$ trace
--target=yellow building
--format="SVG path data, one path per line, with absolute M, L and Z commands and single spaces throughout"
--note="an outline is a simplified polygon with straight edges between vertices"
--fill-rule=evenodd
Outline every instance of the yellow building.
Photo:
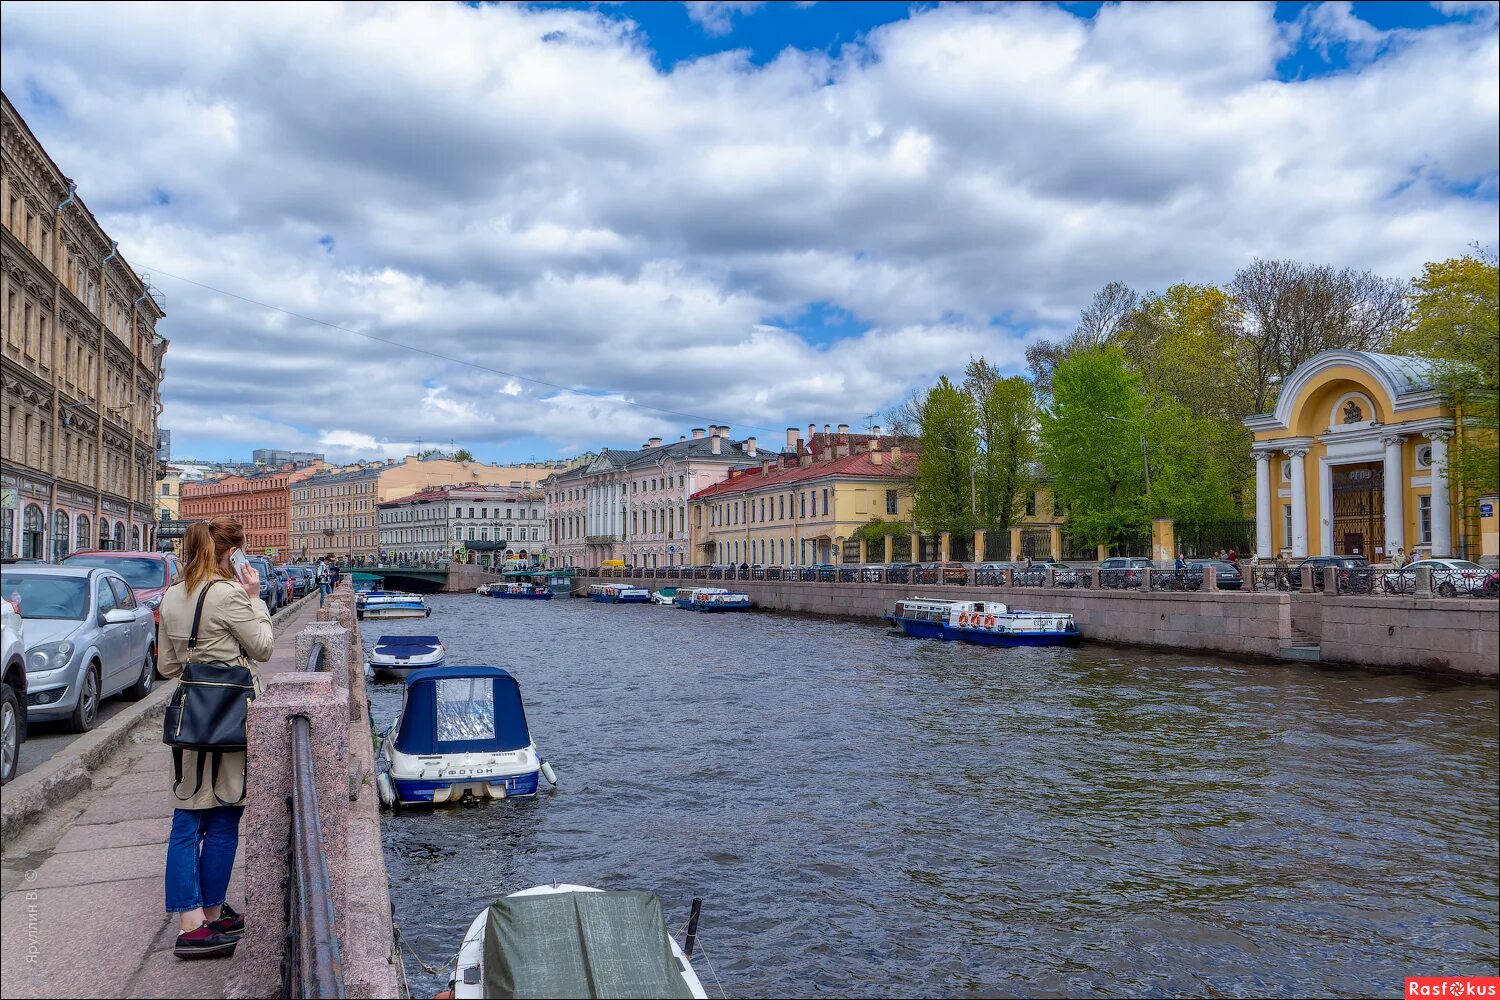
M 156 485 L 156 499 L 159 521 L 178 520 L 179 514 L 180 490 L 184 471 L 174 466 L 162 466 Z
M 1435 388 L 1427 361 L 1369 352 L 1335 350 L 1323 352 L 1304 363 L 1285 380 L 1273 413 L 1248 418 L 1244 423 L 1253 432 L 1256 463 L 1257 554 L 1264 560 L 1282 552 L 1295 559 L 1310 555 L 1361 555 L 1373 562 L 1387 561 L 1400 547 L 1409 557 L 1418 552 L 1438 558 L 1461 554 L 1463 498 L 1453 496 L 1444 472 L 1456 422 Z
M 843 547 L 871 519 L 909 521 L 911 514 L 910 481 L 915 471 L 915 457 L 878 436 L 853 436 L 847 433 L 814 435 L 806 445 L 762 460 L 758 465 L 732 469 L 728 478 L 694 494 L 689 501 L 690 547 L 696 562 L 780 565 L 805 565 L 843 561 Z

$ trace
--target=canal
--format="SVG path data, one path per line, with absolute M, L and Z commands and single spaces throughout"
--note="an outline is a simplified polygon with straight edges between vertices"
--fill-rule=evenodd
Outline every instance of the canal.
M 1396 675 L 1234 662 L 1202 656 L 1110 648 L 999 650 L 901 638 L 876 624 L 764 614 L 710 616 L 654 606 L 604 606 L 585 601 L 524 602 L 436 596 L 430 621 L 366 624 L 367 643 L 379 632 L 439 633 L 450 648 L 449 662 L 501 664 L 519 675 L 535 741 L 559 773 L 560 789 L 531 800 L 387 815 L 384 836 L 398 923 L 419 953 L 448 962 L 472 918 L 496 896 L 552 880 L 656 891 L 678 936 L 693 895 L 705 898 L 697 968 L 713 996 L 715 973 L 727 995 L 1013 996 L 1398 995 L 1407 974 L 1496 974 L 1499 926 L 1496 689 Z M 373 686 L 373 716 L 382 726 L 399 709 L 400 685 Z M 406 961 L 414 996 L 429 996 L 445 982 Z

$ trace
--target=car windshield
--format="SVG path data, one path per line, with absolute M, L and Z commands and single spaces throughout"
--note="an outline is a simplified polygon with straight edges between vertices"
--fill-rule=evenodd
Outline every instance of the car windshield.
M 1454 560 L 1447 565 L 1453 569 L 1465 571 L 1484 571 L 1484 567 L 1476 563 L 1468 561 Z
M 18 604 L 24 619 L 84 620 L 88 609 L 88 577 L 81 577 L 5 572 L 3 580 L 3 589 L 7 598 Z
M 162 561 L 137 557 L 82 555 L 66 559 L 65 564 L 71 566 L 84 566 L 105 568 L 119 574 L 135 589 L 158 589 L 166 586 L 166 575 Z

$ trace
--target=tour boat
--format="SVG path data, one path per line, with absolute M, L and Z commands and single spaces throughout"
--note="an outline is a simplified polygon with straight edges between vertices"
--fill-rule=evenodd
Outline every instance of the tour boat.
M 716 612 L 748 610 L 753 606 L 748 594 L 719 590 L 710 591 L 699 589 L 692 596 L 690 606 L 692 610 L 703 612 Z
M 673 606 L 680 588 L 670 587 L 664 587 L 652 594 L 652 603 L 664 606 Z
M 431 635 L 411 636 L 383 635 L 377 641 L 368 659 L 370 665 L 375 671 L 400 672 L 441 665 L 446 657 L 446 648 L 437 636 Z
M 626 603 L 648 603 L 651 599 L 651 593 L 648 589 L 618 584 L 594 584 L 589 587 L 589 595 L 594 602 L 619 604 Z
M 418 670 L 408 675 L 401 712 L 382 736 L 380 752 L 385 767 L 377 779 L 383 805 L 435 804 L 535 796 L 542 777 L 555 786 L 557 778 L 550 765 L 540 758 L 530 734 L 518 684 L 510 673 L 494 666 L 449 666 Z
M 669 934 L 659 897 L 645 891 L 607 891 L 576 884 L 554 884 L 521 890 L 496 901 L 476 916 L 462 941 L 448 990 L 439 997 L 478 998 L 509 996 L 550 997 L 687 997 L 707 999 L 706 993 L 691 963 L 697 932 L 701 901 L 694 899 L 682 946 Z
M 693 608 L 693 601 L 695 596 L 701 594 L 725 594 L 730 593 L 725 588 L 707 587 L 698 587 L 696 588 L 678 588 L 674 602 L 678 608 L 690 610 Z
M 527 583 L 497 583 L 489 585 L 488 596 L 499 599 L 526 600 L 551 600 L 555 594 L 545 585 Z
M 886 618 L 912 636 L 995 646 L 1039 646 L 1068 644 L 1078 641 L 1081 635 L 1072 615 L 1064 612 L 1036 612 L 1009 609 L 1005 604 L 997 602 L 907 599 L 897 602 L 895 611 Z
M 377 620 L 430 617 L 431 610 L 421 595 L 409 593 L 379 591 L 366 593 L 362 603 L 357 601 L 356 610 L 357 618 Z

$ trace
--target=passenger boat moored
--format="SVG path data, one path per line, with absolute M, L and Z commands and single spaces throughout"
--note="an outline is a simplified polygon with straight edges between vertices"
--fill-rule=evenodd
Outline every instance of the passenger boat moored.
M 356 600 L 356 614 L 358 618 L 376 620 L 430 617 L 431 610 L 422 596 L 418 594 L 380 591 L 372 591 L 363 595 L 363 601 Z
M 614 604 L 631 603 L 647 603 L 651 601 L 651 591 L 642 588 L 618 584 L 594 584 L 589 587 L 588 592 L 591 599 L 598 603 L 610 603 Z
M 748 594 L 720 590 L 714 591 L 698 590 L 693 594 L 690 605 L 692 610 L 711 613 L 716 612 L 747 610 L 753 608 Z
M 652 594 L 652 603 L 664 606 L 671 606 L 675 604 L 676 598 L 679 588 L 673 587 L 663 587 Z
M 583 885 L 557 884 L 521 890 L 497 901 L 474 918 L 461 944 L 447 994 L 455 998 L 532 997 L 707 997 L 691 963 L 699 918 L 699 901 L 695 898 L 681 947 L 668 933 L 659 898 L 643 891 L 604 891 Z
M 1013 610 L 998 602 L 907 599 L 897 602 L 895 611 L 886 619 L 913 636 L 996 646 L 1034 646 L 1070 644 L 1079 640 L 1081 635 L 1072 615 L 1064 612 L 1040 612 Z
M 497 583 L 488 585 L 487 596 L 498 599 L 521 600 L 551 600 L 555 594 L 545 585 L 520 582 L 517 583 Z
M 535 796 L 541 778 L 557 783 L 550 765 L 540 758 L 530 733 L 517 681 L 505 670 L 491 666 L 452 666 L 418 670 L 408 675 L 402 710 L 381 738 L 380 755 L 385 767 L 378 781 L 383 804 L 440 804 L 460 801 Z

